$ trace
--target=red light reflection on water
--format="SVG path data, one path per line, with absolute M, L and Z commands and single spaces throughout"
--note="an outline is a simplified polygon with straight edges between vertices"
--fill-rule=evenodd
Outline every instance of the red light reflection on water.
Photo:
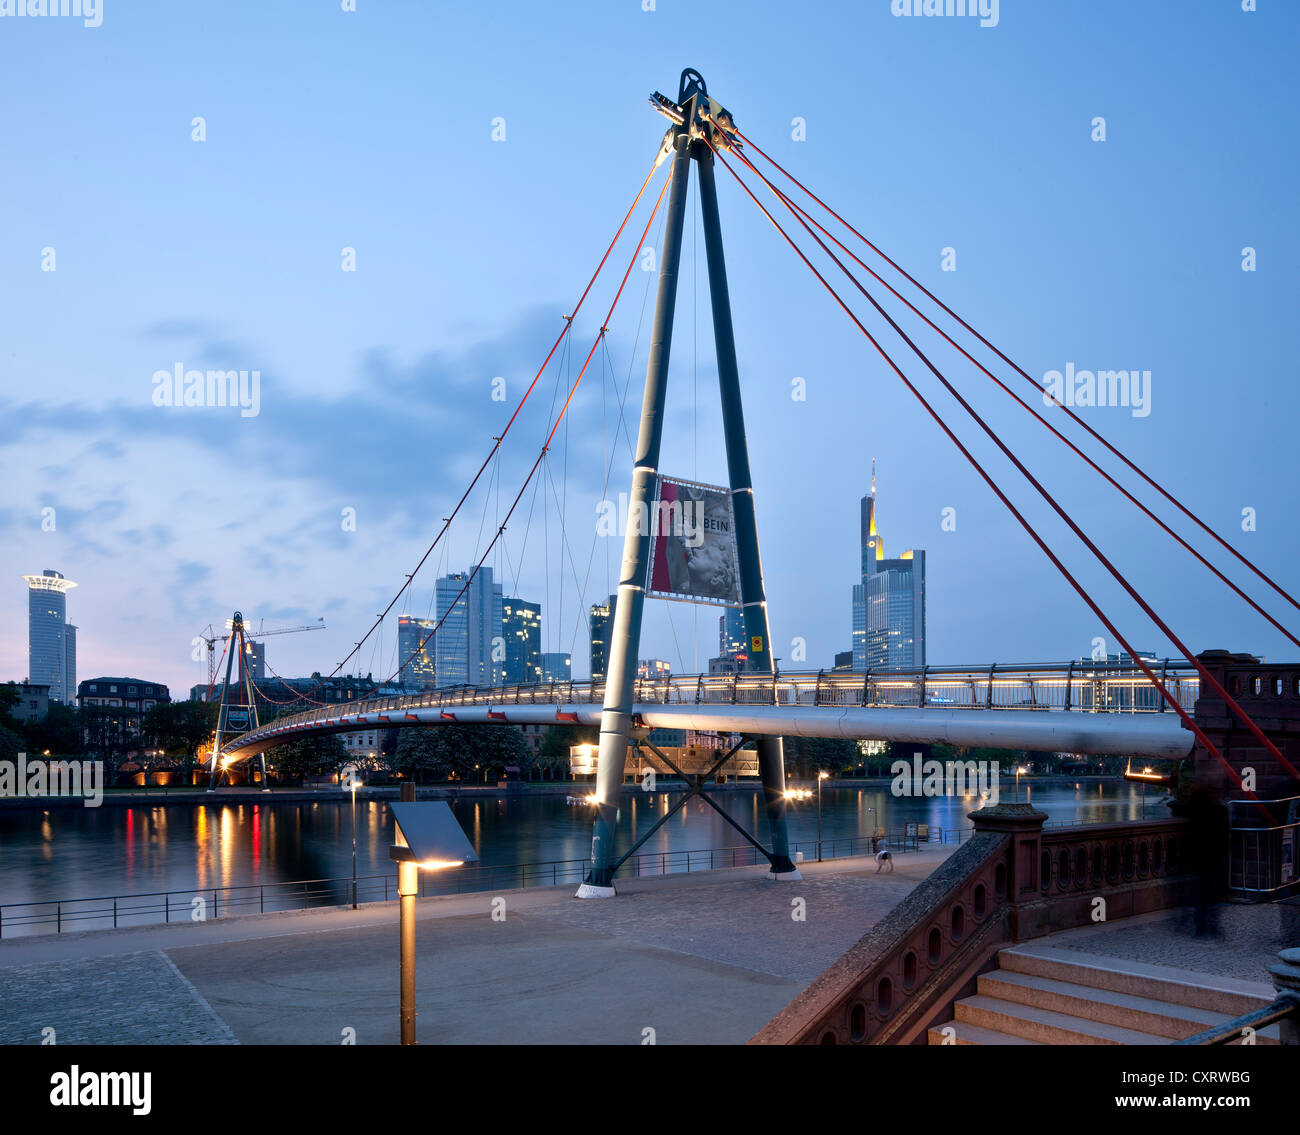
M 125 841 L 125 872 L 128 880 L 133 879 L 134 875 L 135 841 L 135 817 L 133 808 L 127 807 L 125 821 L 126 836 Z
M 254 804 L 252 819 L 252 840 L 251 845 L 252 867 L 252 877 L 255 881 L 259 875 L 261 851 L 261 819 L 260 806 Z

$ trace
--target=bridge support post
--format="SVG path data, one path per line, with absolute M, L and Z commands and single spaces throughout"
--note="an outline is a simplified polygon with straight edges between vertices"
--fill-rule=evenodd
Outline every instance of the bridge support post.
M 701 205 L 728 466 L 735 524 L 743 613 L 750 672 L 774 673 L 769 623 L 758 541 L 757 526 L 720 221 L 711 152 L 702 146 L 698 158 Z M 785 815 L 786 807 L 783 742 L 780 737 L 765 736 L 756 741 L 772 851 L 770 880 L 797 880 L 802 877 L 790 858 Z
M 692 145 L 688 126 L 681 125 L 674 134 L 674 162 L 659 279 L 620 577 L 610 638 L 610 650 L 599 739 L 592 866 L 576 895 L 581 898 L 613 897 L 614 836 L 632 721 L 632 707 L 653 509 L 661 444 L 671 342 Z
M 219 773 L 219 759 L 224 736 L 228 731 L 226 727 L 230 702 L 232 669 L 237 648 L 240 641 L 242 628 L 242 615 L 237 610 L 232 618 L 230 635 L 227 646 L 226 666 L 210 765 L 210 777 L 207 791 L 212 793 L 216 789 Z M 241 689 L 243 660 L 241 655 L 240 663 Z

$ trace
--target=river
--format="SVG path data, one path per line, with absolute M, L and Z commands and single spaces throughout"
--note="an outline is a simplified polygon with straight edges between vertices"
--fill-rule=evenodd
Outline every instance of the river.
M 149 806 L 0 810 L 0 905 L 150 892 L 192 890 L 346 877 L 352 873 L 352 811 L 348 801 L 268 802 L 252 799 L 198 806 Z M 584 859 L 590 852 L 591 822 L 588 808 L 567 804 L 564 795 L 525 795 L 458 799 L 451 806 L 486 866 Z M 965 814 L 979 803 L 975 798 L 894 798 L 886 787 L 844 786 L 825 789 L 821 805 L 823 841 L 867 836 L 876 825 L 892 831 L 911 821 L 945 829 L 970 826 Z M 1139 819 L 1142 814 L 1142 787 L 1132 783 L 1024 785 L 1021 792 L 1054 822 L 1097 822 Z M 693 800 L 656 833 L 643 850 L 664 852 L 741 846 L 743 839 L 700 800 Z M 393 826 L 386 802 L 363 797 L 355 807 L 359 876 L 390 874 Z M 666 812 L 675 798 L 661 793 L 625 795 L 620 817 L 619 844 L 625 847 Z M 726 790 L 713 797 L 735 821 L 767 842 L 759 792 Z M 789 806 L 789 837 L 810 855 L 818 833 L 816 798 Z M 1147 817 L 1168 815 L 1156 791 L 1146 798 Z

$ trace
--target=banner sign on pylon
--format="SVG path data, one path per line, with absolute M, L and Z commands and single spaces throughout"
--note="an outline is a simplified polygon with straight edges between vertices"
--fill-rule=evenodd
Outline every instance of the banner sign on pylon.
M 739 565 L 731 493 L 727 488 L 660 476 L 650 522 L 650 578 L 647 594 L 653 597 L 732 606 L 740 606 Z

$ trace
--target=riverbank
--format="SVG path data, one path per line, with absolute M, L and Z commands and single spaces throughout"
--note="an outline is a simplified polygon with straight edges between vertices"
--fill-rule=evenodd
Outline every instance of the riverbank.
M 210 792 L 203 788 L 105 789 L 100 807 L 192 807 L 234 803 L 270 803 L 335 802 L 350 799 L 350 791 L 330 784 L 311 788 L 276 788 L 266 791 L 253 787 L 222 787 Z M 583 796 L 595 790 L 593 782 L 520 782 L 514 786 L 446 784 L 418 785 L 415 792 L 418 800 L 501 799 L 554 796 Z M 1021 790 L 1030 791 L 1035 787 L 1054 787 L 1113 785 L 1126 783 L 1121 776 L 1079 776 L 1055 774 L 1021 778 Z M 50 797 L 0 797 L 0 809 L 48 810 L 54 808 L 85 808 L 87 804 L 82 796 Z M 846 788 L 889 789 L 894 779 L 888 776 L 831 778 L 821 782 L 825 789 Z M 360 788 L 359 800 L 398 800 L 400 790 L 395 784 Z M 757 779 L 749 779 L 708 786 L 711 792 L 761 792 L 762 785 Z M 658 777 L 657 792 L 670 793 L 685 791 L 685 783 L 674 778 Z M 622 790 L 623 796 L 642 792 L 638 784 L 626 783 Z M 804 779 L 791 777 L 789 784 L 803 786 Z

